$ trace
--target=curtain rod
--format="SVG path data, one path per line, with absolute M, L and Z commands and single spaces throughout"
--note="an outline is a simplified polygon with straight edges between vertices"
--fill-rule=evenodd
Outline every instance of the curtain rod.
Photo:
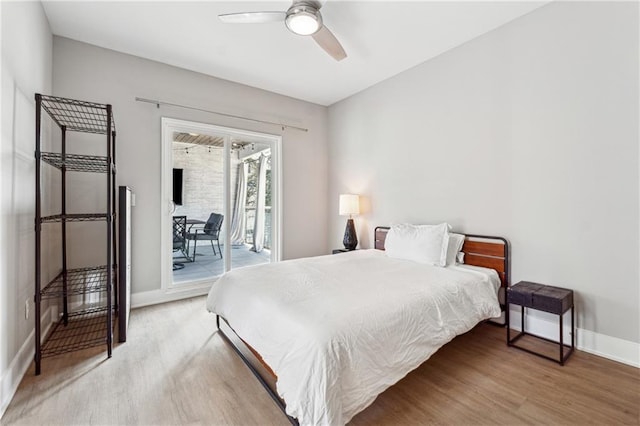
M 155 104 L 159 109 L 160 105 L 164 105 L 193 110 L 204 112 L 237 119 L 259 123 L 278 126 L 284 130 L 287 128 L 299 130 L 304 132 L 308 132 L 308 129 L 292 125 L 256 119 L 234 115 L 190 106 L 178 104 L 163 101 L 141 98 L 136 96 L 135 100 L 139 102 L 143 102 Z

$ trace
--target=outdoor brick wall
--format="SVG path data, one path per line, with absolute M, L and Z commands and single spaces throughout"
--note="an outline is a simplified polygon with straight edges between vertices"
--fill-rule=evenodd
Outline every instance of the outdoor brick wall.
M 174 215 L 185 215 L 190 219 L 198 219 L 206 221 L 212 212 L 224 214 L 223 207 L 223 181 L 224 177 L 223 170 L 224 165 L 222 148 L 201 146 L 195 146 L 177 142 L 173 142 L 173 168 L 183 168 L 183 206 L 177 206 Z M 231 158 L 231 202 L 233 207 L 235 199 L 238 159 Z M 232 219 L 225 216 L 225 221 Z

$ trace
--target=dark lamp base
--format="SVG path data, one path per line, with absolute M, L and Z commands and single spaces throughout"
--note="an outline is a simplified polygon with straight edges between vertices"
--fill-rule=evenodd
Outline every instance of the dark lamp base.
M 343 243 L 345 249 L 350 250 L 355 250 L 358 242 L 357 238 L 353 219 L 348 219 L 344 234 Z

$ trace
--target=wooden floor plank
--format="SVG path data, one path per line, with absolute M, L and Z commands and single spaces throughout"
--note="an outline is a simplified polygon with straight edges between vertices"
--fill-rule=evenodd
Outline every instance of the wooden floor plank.
M 287 420 L 251 373 L 215 330 L 215 316 L 205 311 L 205 299 L 201 297 L 132 311 L 127 343 L 116 346 L 112 358 L 107 360 L 104 350 L 97 348 L 45 359 L 42 366 L 42 376 L 35 377 L 31 366 L 1 421 L 3 425 L 40 425 L 44 424 L 95 425 L 288 425 Z M 506 346 L 504 329 L 484 324 L 453 340 L 417 369 L 379 396 L 374 403 L 351 421 L 352 425 L 443 424 L 533 425 L 538 424 L 640 424 L 640 370 L 579 351 L 573 354 L 564 367 L 552 362 Z

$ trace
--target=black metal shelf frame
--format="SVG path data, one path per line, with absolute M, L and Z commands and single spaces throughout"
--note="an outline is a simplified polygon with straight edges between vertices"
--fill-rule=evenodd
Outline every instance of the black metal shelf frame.
M 111 111 L 111 105 L 83 101 L 46 95 L 37 95 L 35 96 L 40 96 L 42 109 L 46 111 L 53 120 L 60 128 L 64 128 L 68 131 L 75 131 L 87 133 L 104 134 L 115 132 L 115 124 Z
M 41 223 L 51 223 L 74 222 L 99 221 L 108 220 L 111 215 L 107 213 L 81 213 L 79 214 L 60 214 L 42 217 L 41 218 Z
M 109 169 L 108 157 L 73 154 L 65 154 L 49 152 L 41 152 L 41 160 L 61 170 L 64 168 L 67 171 L 83 172 L 102 173 L 107 173 Z
M 41 357 L 48 357 L 79 350 L 102 345 L 107 343 L 107 337 L 105 333 L 105 322 L 110 315 L 112 324 L 110 329 L 113 329 L 113 323 L 115 320 L 115 315 L 106 306 L 99 306 L 84 309 L 80 311 L 69 314 L 66 324 L 62 318 L 55 323 L 53 327 L 41 349 Z
M 41 290 L 41 299 L 46 299 L 62 297 L 66 295 L 76 295 L 107 291 L 107 265 L 102 266 L 79 268 L 62 271 Z M 65 287 L 65 279 L 66 281 L 66 290 Z M 112 276 L 112 284 L 113 282 L 113 274 Z
M 115 193 L 115 140 L 116 134 L 111 105 L 36 94 L 35 147 L 35 232 L 35 355 L 36 375 L 41 374 L 41 358 L 99 345 L 106 344 L 107 356 L 111 358 L 112 352 L 115 300 L 114 294 L 117 290 L 115 227 L 116 202 Z M 72 269 L 67 266 L 67 222 L 106 222 L 106 263 L 100 266 Z M 103 213 L 67 213 L 66 201 L 67 185 L 67 172 L 107 173 L 106 184 L 107 211 Z M 62 272 L 42 288 L 41 252 L 42 244 L 42 224 L 61 223 Z M 59 214 L 42 217 L 41 200 L 42 196 L 41 173 L 42 163 L 48 164 L 61 171 L 61 210 Z M 67 154 L 66 137 L 69 131 L 106 135 L 106 156 Z M 46 112 L 61 131 L 61 149 L 59 153 L 41 151 L 41 131 L 42 111 Z M 43 299 L 59 299 L 62 305 L 62 316 L 41 344 L 41 303 Z M 105 294 L 103 305 L 78 308 L 71 307 L 69 298 L 91 293 Z

